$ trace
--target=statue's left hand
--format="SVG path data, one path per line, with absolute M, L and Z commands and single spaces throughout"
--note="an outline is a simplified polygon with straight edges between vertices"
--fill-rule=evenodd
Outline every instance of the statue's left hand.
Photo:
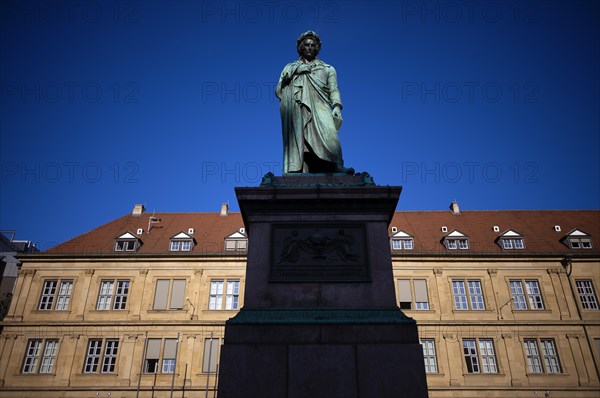
M 341 118 L 341 110 L 340 108 L 336 106 L 333 110 L 332 113 L 333 116 L 339 118 Z

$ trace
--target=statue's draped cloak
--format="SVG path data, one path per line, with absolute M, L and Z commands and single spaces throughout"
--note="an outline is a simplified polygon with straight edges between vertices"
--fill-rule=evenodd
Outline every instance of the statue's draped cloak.
M 342 105 L 338 88 L 336 72 L 333 67 L 317 59 L 310 64 L 305 64 L 300 60 L 286 65 L 281 74 L 276 90 L 276 96 L 281 100 L 280 107 L 282 126 L 284 153 L 284 173 L 291 172 L 303 172 L 304 152 L 312 152 L 321 159 L 343 167 L 343 161 L 341 147 L 337 134 L 341 125 L 341 119 L 334 120 L 332 113 L 333 105 Z M 311 73 L 298 73 L 298 68 L 302 65 L 309 65 Z

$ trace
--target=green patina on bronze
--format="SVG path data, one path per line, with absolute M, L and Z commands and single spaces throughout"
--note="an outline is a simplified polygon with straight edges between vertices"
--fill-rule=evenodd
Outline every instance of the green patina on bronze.
M 246 309 L 242 308 L 238 314 L 227 321 L 227 325 L 288 325 L 292 324 L 297 325 L 309 325 L 328 324 L 349 325 L 398 324 L 416 324 L 415 319 L 406 316 L 399 308 L 377 308 L 373 309 L 357 308 L 332 308 L 328 309 L 294 308 Z
M 376 185 L 372 176 L 367 172 L 358 173 L 351 177 L 344 174 L 330 174 L 308 173 L 299 174 L 297 177 L 288 177 L 294 174 L 291 173 L 286 175 L 287 178 L 276 177 L 272 172 L 267 172 L 262 178 L 260 186 L 263 187 L 351 187 L 374 186 Z M 334 182 L 314 182 L 313 177 L 320 177 L 323 176 L 344 176 L 345 179 Z
M 337 173 L 354 174 L 354 169 L 345 168 L 338 133 L 342 123 L 342 103 L 338 87 L 336 70 L 330 65 L 317 58 L 322 45 L 319 37 L 314 31 L 307 31 L 297 39 L 297 50 L 300 58 L 284 67 L 276 89 L 276 95 L 280 100 L 284 154 L 283 173 Z

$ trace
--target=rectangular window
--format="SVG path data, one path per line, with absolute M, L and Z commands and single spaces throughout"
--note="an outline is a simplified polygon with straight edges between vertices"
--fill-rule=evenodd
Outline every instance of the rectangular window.
M 469 249 L 468 239 L 460 239 L 452 238 L 448 239 L 448 237 L 445 241 L 445 242 L 447 249 L 452 250 L 461 249 L 459 250 L 464 250 Z
M 576 285 L 577 289 L 581 303 L 583 309 L 592 310 L 598 310 L 599 308 L 597 298 L 591 280 L 577 280 Z
M 184 304 L 184 299 L 186 279 L 158 279 L 156 285 L 154 304 L 153 309 L 158 310 L 167 310 L 182 309 Z
M 109 339 L 105 340 L 99 339 L 90 339 L 88 343 L 88 347 L 84 365 L 84 373 L 98 373 L 99 367 L 102 373 L 114 373 L 116 363 L 119 341 L 114 339 Z M 102 364 L 100 368 L 100 363 Z
M 123 241 L 116 241 L 115 247 L 115 251 L 135 251 L 137 248 L 137 241 L 131 241 L 133 240 L 125 241 L 121 240 Z
M 178 251 L 180 250 L 180 246 L 181 242 L 179 241 L 171 241 L 170 248 L 171 251 Z
M 226 310 L 237 310 L 239 307 L 239 298 L 240 280 L 213 280 L 210 285 L 209 306 L 209 310 L 222 310 L 223 308 Z M 225 295 L 224 296 L 224 288 L 225 289 Z
M 225 242 L 225 250 L 228 251 L 245 251 L 247 248 L 247 239 L 226 239 Z
M 561 368 L 554 340 L 552 339 L 525 339 L 524 344 L 525 352 L 527 359 L 529 371 L 532 373 L 561 373 Z
M 119 342 L 118 340 L 106 340 L 103 359 L 102 364 L 102 373 L 114 373 L 115 369 L 118 348 Z
M 162 339 L 147 339 L 146 354 L 144 370 L 145 373 L 157 373 L 161 347 Z
M 217 338 L 206 338 L 205 341 L 203 357 L 203 362 L 202 373 L 216 373 L 218 368 L 219 352 L 221 344 L 221 339 Z
M 497 365 L 493 343 L 492 339 L 463 339 L 463 350 L 468 373 L 498 373 Z
M 115 293 L 115 297 L 113 305 L 113 310 L 123 310 L 126 306 L 129 289 L 129 284 L 130 284 L 129 280 L 121 280 L 117 282 L 117 288 Z
M 111 308 L 114 310 L 121 310 L 125 309 L 129 290 L 130 283 L 129 280 L 103 280 L 101 283 L 96 310 L 110 310 Z
M 61 281 L 60 286 L 58 293 L 55 310 L 67 310 L 69 306 L 70 298 L 72 293 L 73 281 Z
M 97 373 L 101 354 L 102 339 L 90 339 L 88 343 L 88 347 L 84 367 L 84 373 Z
M 481 361 L 484 373 L 498 373 L 494 349 L 492 340 L 486 339 L 480 339 L 479 344 L 480 352 L 482 361 Z
M 437 360 L 436 356 L 435 343 L 434 339 L 421 339 L 420 341 L 423 349 L 423 353 L 424 357 L 426 373 L 438 373 Z
M 182 241 L 181 244 L 181 251 L 190 251 L 191 249 L 191 241 Z
M 152 338 L 147 340 L 144 373 L 157 373 L 159 369 L 159 363 L 161 363 L 161 373 L 174 373 L 175 371 L 177 346 L 177 339 L 168 339 Z
M 483 297 L 483 294 L 480 281 L 468 281 L 469 288 L 469 292 L 471 304 L 473 310 L 484 310 L 485 308 Z
M 114 285 L 114 281 L 102 281 L 100 285 L 100 290 L 97 305 L 97 310 L 106 310 L 110 309 L 110 306 L 112 298 Z
M 177 339 L 164 339 L 164 347 L 162 363 L 162 373 L 175 373 L 175 361 L 177 349 Z
M 46 280 L 44 283 L 40 300 L 39 307 L 38 305 L 39 310 L 58 310 L 63 311 L 68 309 L 72 292 L 73 284 L 73 280 L 65 280 L 61 281 L 57 280 Z
M 412 237 L 411 239 L 392 239 L 392 249 L 395 250 L 412 250 L 414 246 Z
M 503 248 L 508 250 L 512 249 L 516 249 L 519 250 L 524 249 L 524 242 L 523 238 L 503 238 L 502 241 Z
M 480 280 L 453 280 L 452 283 L 453 293 L 454 297 L 455 309 L 460 310 L 485 310 L 485 303 Z
M 592 248 L 591 239 L 589 238 L 569 238 L 569 241 L 571 248 L 576 249 L 590 249 Z
M 53 373 L 58 347 L 58 340 L 51 339 L 44 341 L 40 339 L 32 339 L 34 340 L 29 340 L 23 363 L 22 373 L 27 374 L 33 374 L 37 373 L 44 374 L 48 374 Z
M 398 292 L 399 304 L 401 309 L 429 310 L 428 293 L 426 280 L 418 279 L 413 280 L 405 279 L 400 279 L 398 282 Z M 414 296 L 414 302 L 412 301 Z
M 511 291 L 514 306 L 515 310 L 543 310 L 544 306 L 538 280 L 510 280 L 509 284 Z M 525 290 L 523 287 L 525 284 Z
M 463 342 L 463 350 L 466 364 L 468 373 L 480 373 L 478 353 L 477 354 L 476 341 L 474 340 L 469 340 L 465 339 Z

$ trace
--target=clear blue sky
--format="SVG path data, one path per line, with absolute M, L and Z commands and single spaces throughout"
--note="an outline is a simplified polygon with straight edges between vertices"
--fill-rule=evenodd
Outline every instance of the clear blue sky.
M 296 58 L 295 43 L 299 34 L 311 28 L 319 33 L 323 42 L 320 58 L 336 67 L 344 108 L 344 124 L 340 133 L 346 164 L 371 174 L 379 185 L 403 185 L 398 210 L 445 210 L 454 198 L 465 209 L 600 209 L 600 82 L 600 2 L 495 2 L 374 1 L 194 2 L 19 2 L 4 1 L 1 5 L 0 44 L 0 229 L 16 230 L 18 239 L 34 240 L 43 250 L 130 212 L 135 203 L 143 203 L 149 211 L 218 211 L 222 201 L 237 211 L 234 186 L 256 186 L 267 171 L 281 174 L 282 148 L 278 102 L 273 92 L 283 66 Z

